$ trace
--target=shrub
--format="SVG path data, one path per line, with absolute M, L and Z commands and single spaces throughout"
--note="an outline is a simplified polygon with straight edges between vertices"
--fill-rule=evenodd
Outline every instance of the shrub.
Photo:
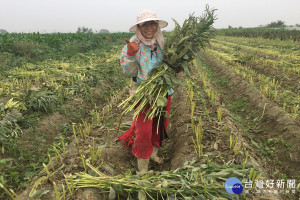
M 32 111 L 49 113 L 53 111 L 53 110 L 59 103 L 59 99 L 53 92 L 45 90 L 37 90 L 39 91 L 31 90 L 27 90 L 25 94 L 25 99 L 27 110 Z
M 16 55 L 17 56 L 23 56 L 29 59 L 34 59 L 42 56 L 46 54 L 48 51 L 47 47 L 41 44 L 31 41 L 19 41 L 12 44 L 11 45 L 9 49 L 6 49 L 10 52 Z

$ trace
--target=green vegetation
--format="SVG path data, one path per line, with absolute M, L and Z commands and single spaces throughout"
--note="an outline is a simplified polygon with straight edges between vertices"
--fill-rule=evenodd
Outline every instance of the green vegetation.
M 276 28 L 281 27 L 285 27 L 286 26 L 285 22 L 281 20 L 277 20 L 275 23 L 275 21 L 268 24 L 266 27 L 271 27 L 275 28 L 278 27 Z
M 190 78 L 178 93 L 182 101 L 172 104 L 182 109 L 173 109 L 171 115 L 175 118 L 174 123 L 181 131 L 179 135 L 187 139 L 192 138 L 187 146 L 191 155 L 194 151 L 196 161 L 188 162 L 177 170 L 164 171 L 165 166 L 169 167 L 171 161 L 161 168 L 163 172 L 153 172 L 142 176 L 134 175 L 131 169 L 124 169 L 116 176 L 106 176 L 101 172 L 104 164 L 121 170 L 123 163 L 111 163 L 101 156 L 104 148 L 108 152 L 116 147 L 114 139 L 129 126 L 123 125 L 120 115 L 123 111 L 116 107 L 125 98 L 128 81 L 120 70 L 119 61 L 120 52 L 125 43 L 123 38 L 130 38 L 130 33 L 108 34 L 79 33 L 75 34 L 0 34 L 0 188 L 0 199 L 17 198 L 12 190 L 17 192 L 28 186 L 28 182 L 34 180 L 35 184 L 29 195 L 38 197 L 51 193 L 51 197 L 59 199 L 75 198 L 79 188 L 92 187 L 99 188 L 111 197 L 154 198 L 190 198 L 194 197 L 213 198 L 256 198 L 245 194 L 233 197 L 224 190 L 224 180 L 232 176 L 240 178 L 244 184 L 249 179 L 254 182 L 261 177 L 261 167 L 247 165 L 254 159 L 253 155 L 261 155 L 261 160 L 274 163 L 272 176 L 278 175 L 284 179 L 295 178 L 281 172 L 284 167 L 282 161 L 278 159 L 278 152 L 288 151 L 290 158 L 296 157 L 295 146 L 284 134 L 269 138 L 261 124 L 266 114 L 266 103 L 261 110 L 254 110 L 250 104 L 251 96 L 244 95 L 241 89 L 237 89 L 231 78 L 220 74 L 216 75 L 216 69 L 205 63 L 208 55 L 241 80 L 245 80 L 251 89 L 257 91 L 261 98 L 266 99 L 284 110 L 285 117 L 289 117 L 293 120 L 299 120 L 299 88 L 297 84 L 300 74 L 299 68 L 300 54 L 299 40 L 292 37 L 277 36 L 266 39 L 261 35 L 254 39 L 255 30 L 248 30 L 248 37 L 223 36 L 236 30 L 220 30 L 220 35 L 211 41 L 211 46 L 203 55 L 188 53 L 189 43 L 198 44 L 198 38 L 179 37 L 175 34 L 165 33 L 168 37 L 168 44 L 184 52 L 179 54 L 169 49 L 166 55 L 173 66 L 179 58 L 185 65 L 184 70 Z M 167 154 L 172 153 L 169 148 L 172 144 L 168 142 L 161 152 Z M 190 26 L 177 27 L 178 34 L 181 27 L 190 32 Z M 125 124 L 132 119 L 132 115 L 127 115 Z M 274 130 L 275 125 L 270 123 L 269 129 Z M 278 31 L 269 29 L 257 29 L 266 31 Z M 67 150 L 72 145 L 72 152 Z M 171 81 L 164 77 L 163 81 Z M 247 31 L 245 28 L 237 31 Z M 249 139 L 250 145 L 246 144 Z M 288 161 L 285 165 L 290 166 Z
M 299 63 L 300 59 L 300 50 L 298 46 L 292 45 L 295 42 L 289 41 L 276 41 L 276 46 L 274 41 L 260 38 L 257 42 L 252 42 L 252 38 L 240 38 L 224 36 L 217 36 L 212 42 L 212 48 L 206 51 L 212 56 L 221 63 L 229 66 L 230 70 L 247 81 L 261 92 L 261 94 L 270 100 L 273 101 L 281 107 L 294 118 L 299 118 L 299 102 L 300 98 L 297 83 L 293 82 L 287 81 L 287 77 L 296 80 L 300 75 L 300 67 Z
M 183 167 L 179 169 L 166 172 L 147 174 L 141 177 L 130 173 L 123 176 L 116 176 L 114 177 L 106 176 L 96 169 L 91 166 L 92 171 L 97 174 L 97 178 L 88 174 L 78 174 L 71 178 L 76 179 L 74 186 L 75 189 L 88 187 L 99 188 L 105 191 L 109 191 L 109 197 L 114 197 L 113 200 L 121 197 L 126 197 L 128 193 L 128 198 L 145 200 L 149 197 L 151 199 L 170 199 L 183 197 L 185 199 L 193 198 L 208 199 L 224 198 L 233 199 L 240 199 L 239 196 L 229 194 L 225 191 L 223 181 L 230 177 L 238 177 L 241 179 L 249 174 L 250 165 L 245 169 L 238 165 L 219 166 L 208 162 L 200 163 L 194 160 L 186 163 Z
M 37 33 L 29 34 L 0 34 L 0 143 L 1 150 L 0 157 L 0 183 L 7 187 L 17 191 L 25 186 L 27 181 L 37 175 L 43 168 L 42 164 L 49 162 L 48 154 L 54 156 L 56 151 L 49 145 L 60 143 L 58 136 L 62 134 L 67 138 L 71 133 L 71 122 L 76 123 L 89 114 L 86 106 L 96 104 L 100 105 L 105 103 L 113 91 L 123 88 L 127 81 L 119 68 L 119 58 L 120 50 L 124 44 L 124 38 L 129 38 L 132 34 L 127 33 L 109 34 L 41 34 Z M 51 138 L 43 133 L 38 126 L 39 122 L 56 112 L 65 117 L 69 122 L 61 125 L 61 132 L 55 133 L 57 137 Z M 22 139 L 24 133 L 33 135 L 30 139 Z M 30 148 L 37 143 L 40 144 L 40 148 Z M 80 105 L 76 104 L 76 99 L 80 99 Z M 2 193 L 0 198 L 4 198 Z
M 230 36 L 239 37 L 245 37 L 258 38 L 260 37 L 266 39 L 272 39 L 287 40 L 291 40 L 295 42 L 299 42 L 300 40 L 300 30 L 288 30 L 281 27 L 276 29 L 271 27 L 269 28 L 238 28 L 222 29 L 218 29 L 217 32 L 218 35 Z

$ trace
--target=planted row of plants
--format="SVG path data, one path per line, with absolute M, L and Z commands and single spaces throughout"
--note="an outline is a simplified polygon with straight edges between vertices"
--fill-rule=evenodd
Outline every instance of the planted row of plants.
M 251 84 L 255 85 L 261 92 L 265 96 L 271 100 L 278 103 L 281 107 L 289 113 L 296 119 L 299 115 L 299 100 L 300 98 L 297 87 L 297 83 L 292 86 L 285 84 L 285 80 L 275 76 L 271 76 L 257 71 L 257 69 L 253 67 L 254 64 L 262 68 L 266 68 L 271 67 L 266 63 L 264 58 L 259 57 L 259 54 L 252 54 L 248 51 L 241 51 L 245 49 L 237 49 L 234 47 L 225 45 L 214 41 L 212 44 L 212 48 L 207 51 L 208 53 L 220 62 L 224 64 L 229 66 L 231 70 L 235 72 L 238 75 L 246 79 Z M 288 66 L 280 65 L 281 62 L 279 59 L 271 61 L 277 62 L 281 69 L 275 68 L 273 64 L 272 67 L 273 68 L 287 74 L 285 75 L 289 77 L 288 73 L 292 71 L 286 69 L 299 69 L 298 64 L 292 64 Z M 296 62 L 291 58 L 291 62 Z M 295 65 L 295 67 L 291 66 Z
M 248 44 L 243 43 L 243 41 L 237 40 L 236 41 L 231 38 L 225 37 L 218 37 L 219 39 L 214 42 L 219 44 L 230 48 L 230 47 L 236 50 L 236 51 L 241 50 L 247 51 L 249 53 L 254 56 L 259 57 L 263 57 L 266 59 L 278 61 L 284 61 L 288 64 L 290 65 L 294 65 L 295 67 L 299 67 L 299 63 L 300 59 L 299 50 L 293 50 L 292 51 L 290 47 L 283 47 L 280 49 L 272 48 L 272 46 L 269 46 L 263 45 L 266 40 L 262 40 L 260 41 L 260 45 L 256 46 L 252 46 L 248 45 L 251 43 L 250 40 Z M 282 45 L 286 42 L 281 42 Z M 295 48 L 297 48 L 297 45 L 294 45 Z M 232 40 L 230 41 L 227 40 Z
M 64 145 L 61 147 L 61 151 L 56 153 L 55 157 L 51 158 L 48 165 L 44 165 L 44 175 L 37 179 L 30 193 L 30 197 L 41 196 L 49 192 L 54 193 L 56 199 L 64 199 L 76 197 L 76 191 L 82 188 L 99 188 L 107 197 L 112 199 L 124 197 L 131 199 L 145 199 L 149 198 L 156 199 L 189 198 L 193 197 L 212 198 L 228 198 L 235 199 L 235 196 L 229 194 L 224 190 L 223 181 L 232 176 L 239 177 L 242 181 L 249 180 L 254 182 L 261 177 L 259 173 L 247 164 L 248 152 L 244 161 L 240 165 L 226 164 L 230 158 L 224 158 L 224 165 L 216 165 L 213 160 L 219 159 L 203 150 L 203 143 L 202 137 L 207 137 L 207 131 L 208 125 L 204 125 L 203 121 L 198 119 L 205 117 L 205 121 L 211 121 L 223 131 L 217 134 L 223 134 L 229 139 L 228 148 L 231 152 L 233 157 L 240 156 L 242 143 L 234 134 L 227 134 L 231 131 L 222 120 L 222 112 L 216 103 L 215 92 L 212 92 L 207 76 L 203 71 L 199 69 L 199 75 L 203 76 L 201 80 L 206 87 L 201 90 L 202 85 L 196 85 L 192 80 L 186 81 L 186 90 L 187 94 L 186 105 L 191 109 L 191 125 L 189 129 L 194 135 L 194 147 L 197 157 L 194 161 L 188 162 L 181 168 L 176 170 L 151 173 L 141 176 L 127 172 L 126 174 L 114 176 L 107 176 L 101 172 L 103 163 L 99 162 L 101 155 L 102 149 L 111 145 L 110 136 L 110 130 L 118 131 L 120 124 L 109 127 L 105 126 L 106 122 L 110 114 L 115 114 L 117 108 L 112 106 L 121 101 L 122 91 L 114 93 L 105 108 L 101 109 L 95 107 L 92 112 L 92 118 L 73 125 L 73 131 L 76 148 L 81 159 L 80 165 L 82 170 L 74 174 L 65 174 L 63 179 L 57 180 L 57 174 L 65 172 L 57 171 L 64 163 L 66 159 Z M 199 99 L 204 93 L 203 99 L 204 105 L 211 110 L 218 109 L 217 120 L 215 113 L 208 112 L 203 115 L 202 109 L 199 105 Z M 100 145 L 94 141 L 95 134 L 102 134 L 107 133 L 104 144 Z M 12 191 L 8 191 L 15 199 L 19 199 Z M 51 186 L 51 192 L 48 187 L 43 187 L 47 184 Z M 194 81 L 199 79 L 197 72 Z M 196 65 L 195 60 L 192 64 Z M 207 148 L 206 143 L 204 148 Z
M 124 44 L 123 37 L 130 35 L 128 34 L 112 34 L 108 35 L 70 34 L 6 34 L 1 36 L 0 55 L 0 147 L 0 183 L 17 191 L 25 186 L 27 181 L 36 175 L 43 167 L 42 163 L 49 160 L 47 152 L 42 155 L 36 156 L 27 151 L 17 141 L 25 131 L 34 132 L 39 121 L 55 112 L 59 112 L 67 118 L 74 122 L 80 121 L 86 111 L 82 111 L 77 107 L 68 104 L 76 98 L 80 98 L 89 104 L 105 104 L 107 100 L 112 92 L 125 86 L 127 81 L 123 75 L 119 67 L 119 58 L 120 50 Z M 71 128 L 71 124 L 67 124 L 61 127 L 62 132 L 57 134 L 67 133 Z M 84 42 L 91 41 L 97 45 L 90 46 L 86 49 L 81 49 L 81 44 L 87 45 Z M 29 52 L 42 51 L 41 46 L 45 47 L 49 50 L 37 55 L 33 56 Z M 17 46 L 25 44 L 24 48 L 19 49 L 20 54 L 13 50 L 12 46 Z M 55 153 L 55 148 L 49 145 L 49 153 L 52 157 Z M 63 46 L 70 46 L 70 52 L 66 53 Z M 98 87 L 100 92 L 94 94 Z M 4 193 L 1 192 L 0 198 L 3 198 Z M 56 52 L 56 44 L 60 45 Z M 32 138 L 32 142 L 39 142 Z M 58 143 L 60 140 L 53 138 Z
M 290 30 L 283 28 L 233 28 L 229 29 L 219 29 L 218 32 L 219 35 L 231 36 L 238 37 L 242 37 L 259 38 L 259 37 L 267 39 L 272 39 L 287 40 L 291 40 L 295 42 L 299 42 L 300 40 L 300 31 L 298 30 Z
M 110 51 L 113 46 L 120 44 L 124 39 L 132 36 L 132 33 L 95 34 L 86 34 L 64 33 L 43 34 L 33 33 L 32 34 L 28 33 L 9 33 L 5 34 L 0 34 L 0 70 L 4 75 L 8 69 L 16 68 L 25 63 L 35 63 L 39 61 L 54 60 L 65 60 L 67 61 L 79 53 L 87 53 L 96 49 L 101 49 L 104 51 Z
M 221 40 L 224 42 L 233 42 L 238 44 L 245 45 L 251 47 L 269 50 L 273 50 L 278 51 L 281 53 L 288 54 L 300 55 L 300 51 L 299 53 L 300 48 L 297 44 L 299 43 L 297 41 L 296 46 L 294 42 L 290 41 L 289 41 L 267 40 L 263 38 L 255 38 L 255 40 L 252 39 L 254 38 L 238 37 L 226 36 L 218 35 L 219 41 Z

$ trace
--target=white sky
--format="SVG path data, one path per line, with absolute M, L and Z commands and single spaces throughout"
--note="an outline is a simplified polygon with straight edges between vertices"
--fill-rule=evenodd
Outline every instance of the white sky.
M 206 3 L 212 8 L 218 9 L 216 12 L 218 19 L 213 26 L 216 28 L 227 28 L 229 24 L 234 27 L 253 27 L 261 25 L 265 25 L 273 21 L 282 20 L 288 25 L 300 24 L 300 0 L 149 0 L 145 1 L 139 0 L 46 0 L 0 0 L 0 29 L 4 29 L 10 32 L 75 32 L 79 26 L 85 26 L 94 30 L 107 29 L 111 32 L 123 31 L 127 32 L 130 26 L 134 24 L 137 16 L 139 12 L 145 9 L 150 9 L 156 12 L 159 18 L 163 19 L 169 22 L 169 26 L 164 30 L 172 30 L 174 26 L 173 18 L 182 24 L 183 20 L 187 18 L 189 14 L 195 12 L 196 15 L 200 15 L 205 9 Z

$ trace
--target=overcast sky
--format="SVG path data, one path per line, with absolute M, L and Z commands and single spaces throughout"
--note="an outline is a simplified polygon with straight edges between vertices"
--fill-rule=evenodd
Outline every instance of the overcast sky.
M 120 31 L 127 32 L 130 26 L 134 24 L 137 16 L 139 12 L 145 9 L 150 9 L 155 11 L 159 18 L 163 19 L 169 22 L 169 26 L 164 30 L 172 30 L 174 26 L 173 18 L 181 24 L 183 20 L 187 18 L 189 14 L 194 12 L 198 16 L 204 11 L 206 3 L 212 8 L 217 9 L 216 13 L 218 18 L 214 25 L 215 28 L 226 28 L 230 25 L 234 27 L 255 27 L 261 25 L 265 25 L 273 21 L 282 20 L 288 25 L 300 24 L 300 0 L 149 0 L 145 1 L 139 0 L 0 0 L 0 29 L 4 29 L 10 32 L 75 32 L 79 26 L 85 26 L 94 30 L 107 29 L 111 32 L 116 32 Z

